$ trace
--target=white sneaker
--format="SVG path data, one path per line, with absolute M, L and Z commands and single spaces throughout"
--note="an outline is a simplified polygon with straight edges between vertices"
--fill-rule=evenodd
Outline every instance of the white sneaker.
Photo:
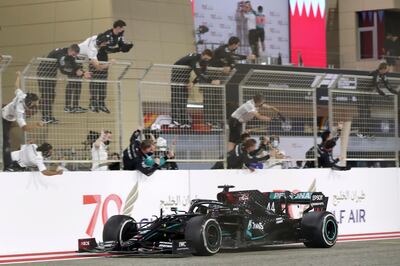
M 180 123 L 176 121 L 172 121 L 172 123 L 168 125 L 168 128 L 177 128 L 181 126 L 181 124 Z
M 190 129 L 191 127 L 191 125 L 189 124 L 184 124 L 180 125 L 180 128 L 183 129 Z

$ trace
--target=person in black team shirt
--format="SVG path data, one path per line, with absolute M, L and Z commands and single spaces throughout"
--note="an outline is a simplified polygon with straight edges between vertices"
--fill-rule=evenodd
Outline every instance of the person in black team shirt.
M 320 151 L 320 155 L 318 158 L 318 164 L 320 168 L 331 168 L 334 170 L 349 170 L 352 168 L 349 166 L 344 167 L 337 165 L 340 160 L 338 159 L 340 158 L 334 158 L 333 155 L 333 149 L 336 145 L 336 140 L 334 139 L 330 139 L 326 141 L 325 141 L 322 146 Z
M 55 98 L 55 93 L 57 70 L 58 68 L 62 74 L 70 76 L 73 75 L 80 77 L 89 78 L 91 77 L 90 73 L 82 70 L 82 66 L 76 62 L 76 58 L 79 53 L 80 49 L 77 44 L 72 44 L 71 46 L 64 48 L 58 48 L 52 51 L 48 54 L 47 58 L 56 59 L 56 62 L 43 61 L 38 65 L 37 75 L 42 78 L 49 78 L 47 79 L 39 79 L 38 82 L 39 91 L 41 94 L 40 106 L 42 113 L 42 121 L 45 123 L 57 123 L 58 121 L 53 115 L 53 106 Z
M 262 157 L 257 157 L 254 153 L 257 149 L 257 144 L 256 140 L 252 139 L 248 139 L 241 143 L 235 146 L 235 148 L 228 153 L 227 162 L 227 169 L 241 169 L 245 166 L 251 170 L 253 170 L 249 164 L 254 163 L 265 161 L 270 158 L 269 154 Z
M 211 50 L 207 49 L 200 54 L 192 53 L 178 60 L 174 65 L 177 66 L 188 66 L 189 68 L 172 67 L 171 76 L 171 112 L 172 122 L 169 127 L 172 128 L 191 128 L 189 118 L 187 112 L 187 106 L 189 91 L 193 86 L 193 84 L 197 82 L 202 83 L 210 83 L 212 82 L 211 78 L 205 75 L 208 63 L 212 58 L 213 54 Z M 191 84 L 190 79 L 191 70 L 195 72 L 196 76 L 195 80 Z
M 250 60 L 254 60 L 256 57 L 252 54 L 248 56 L 244 55 L 240 55 L 235 52 L 240 47 L 240 39 L 234 36 L 230 37 L 227 44 L 219 46 L 213 53 L 214 53 L 213 57 L 209 64 L 210 67 L 224 67 L 224 72 L 229 74 L 229 71 L 235 67 L 236 61 L 249 59 Z
M 392 93 L 397 95 L 398 93 L 397 91 L 390 86 L 388 79 L 386 75 L 388 73 L 389 69 L 388 64 L 386 63 L 381 63 L 378 68 L 370 73 L 370 74 L 373 78 L 373 86 L 377 91 L 380 95 L 384 96 L 386 94 L 381 90 L 380 86 L 382 85 L 388 90 Z
M 108 54 L 121 52 L 125 53 L 129 52 L 134 45 L 125 41 L 124 36 L 124 28 L 127 24 L 122 20 L 118 20 L 113 23 L 113 28 L 106 31 L 101 35 L 105 35 L 108 41 L 107 45 L 99 49 L 97 56 L 98 61 L 102 61 L 109 62 Z M 105 101 L 107 94 L 107 83 L 101 82 L 91 82 L 89 86 L 90 97 L 90 101 L 89 108 L 92 112 L 97 112 L 101 111 L 106 113 L 110 113 L 110 112 L 105 103 Z M 91 64 L 90 70 L 93 74 L 93 78 L 99 80 L 107 80 L 108 76 L 108 69 L 100 70 L 96 70 Z

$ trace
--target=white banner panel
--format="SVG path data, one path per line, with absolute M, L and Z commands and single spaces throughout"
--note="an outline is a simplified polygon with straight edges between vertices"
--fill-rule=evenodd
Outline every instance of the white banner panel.
M 187 210 L 191 199 L 196 198 L 206 198 L 215 199 L 217 193 L 221 191 L 216 186 L 226 184 L 235 185 L 237 190 L 256 189 L 263 191 L 281 190 L 300 191 L 320 191 L 329 197 L 328 209 L 335 214 L 339 223 L 340 235 L 369 234 L 395 232 L 400 232 L 400 216 L 398 209 L 400 202 L 399 170 L 394 168 L 376 169 L 360 169 L 343 172 L 334 171 L 327 169 L 283 170 L 278 169 L 264 170 L 257 170 L 253 173 L 242 170 L 159 171 L 149 177 L 133 172 L 124 171 L 102 172 L 67 172 L 61 176 L 46 177 L 38 173 L 0 173 L 1 227 L 0 255 L 43 252 L 77 250 L 77 238 L 94 237 L 101 241 L 103 224 L 111 215 L 122 213 L 133 216 L 137 221 L 151 221 L 154 215 L 158 216 L 162 207 L 166 211 L 173 207 L 177 207 L 182 210 Z M 292 213 L 297 211 L 293 205 Z

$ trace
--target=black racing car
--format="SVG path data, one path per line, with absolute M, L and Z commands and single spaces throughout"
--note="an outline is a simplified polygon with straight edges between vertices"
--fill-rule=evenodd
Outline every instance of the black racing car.
M 104 227 L 102 243 L 97 244 L 95 239 L 79 239 L 79 251 L 100 252 L 108 252 L 114 254 L 168 254 L 191 253 L 195 255 L 214 255 L 221 249 L 234 249 L 274 244 L 297 243 L 304 243 L 306 247 L 323 248 L 329 248 L 335 245 L 338 234 L 338 226 L 334 215 L 326 210 L 328 199 L 320 192 L 303 192 L 293 193 L 288 191 L 280 192 L 261 192 L 257 190 L 229 191 L 234 186 L 218 186 L 224 190 L 217 194 L 217 200 L 196 199 L 192 201 L 188 212 L 181 213 L 175 209 L 175 215 L 162 215 L 154 221 L 139 225 L 132 217 L 121 215 L 116 215 L 109 218 Z M 290 209 L 294 205 L 303 209 L 301 218 L 291 218 Z

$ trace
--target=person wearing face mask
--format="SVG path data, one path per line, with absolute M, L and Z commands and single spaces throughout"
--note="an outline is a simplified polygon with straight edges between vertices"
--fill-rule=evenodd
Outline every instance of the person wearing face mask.
M 106 162 L 108 158 L 108 147 L 110 143 L 112 135 L 112 132 L 108 130 L 102 130 L 102 131 L 99 138 L 93 143 L 91 152 L 92 156 L 92 166 L 91 170 L 94 171 L 107 171 L 108 169 L 108 163 Z
M 59 175 L 63 174 L 63 169 L 55 170 L 51 170 L 47 169 L 44 163 L 44 158 L 48 158 L 52 155 L 53 147 L 48 143 L 44 143 L 39 147 L 35 144 L 28 144 L 22 145 L 20 150 L 11 152 L 12 162 L 6 166 L 6 171 L 25 171 L 29 168 L 37 168 L 44 175 L 48 176 Z
M 156 146 L 153 140 L 147 139 L 142 141 L 140 145 L 140 149 L 138 150 L 137 155 L 134 159 L 134 169 L 131 170 L 137 170 L 144 174 L 148 176 L 152 175 L 156 170 L 164 166 L 168 159 L 173 157 L 175 155 L 169 151 L 167 154 L 163 155 L 159 158 L 155 158 L 154 153 L 155 155 Z
M 116 53 L 120 52 L 125 53 L 129 52 L 133 46 L 132 42 L 127 42 L 124 37 L 124 35 L 126 24 L 123 20 L 118 20 L 113 23 L 113 28 L 106 31 L 102 33 L 106 38 L 108 40 L 107 45 L 100 48 L 97 54 L 97 61 L 108 62 L 109 60 L 108 55 L 112 53 Z M 107 107 L 105 103 L 106 98 L 107 94 L 107 83 L 103 82 L 98 82 L 92 81 L 89 86 L 90 100 L 89 109 L 93 112 L 100 112 L 110 113 L 110 111 Z M 93 79 L 98 80 L 107 80 L 108 76 L 108 69 L 98 70 L 92 65 L 90 65 L 90 70 L 93 74 Z
M 200 54 L 192 53 L 176 61 L 171 72 L 171 114 L 172 122 L 169 126 L 169 128 L 176 128 L 187 129 L 192 127 L 187 113 L 187 106 L 189 94 L 189 90 L 193 88 L 194 83 L 198 82 L 201 83 L 211 83 L 212 79 L 205 74 L 208 63 L 212 58 L 213 54 L 211 50 L 207 49 Z M 194 82 L 190 82 L 190 75 L 193 70 L 196 76 Z M 185 66 L 189 68 L 183 68 L 179 66 Z
M 20 77 L 21 73 L 17 71 L 17 78 L 15 84 L 16 88 L 15 92 L 15 96 L 12 101 L 2 108 L 2 115 L 3 137 L 3 155 L 4 165 L 10 164 L 11 160 L 10 155 L 10 133 L 11 127 L 13 122 L 17 122 L 18 126 L 25 132 L 31 132 L 36 129 L 43 127 L 44 123 L 42 122 L 32 122 L 30 123 L 26 122 L 26 118 L 36 113 L 38 108 L 39 98 L 36 94 L 32 93 L 27 93 L 23 92 L 20 88 Z

